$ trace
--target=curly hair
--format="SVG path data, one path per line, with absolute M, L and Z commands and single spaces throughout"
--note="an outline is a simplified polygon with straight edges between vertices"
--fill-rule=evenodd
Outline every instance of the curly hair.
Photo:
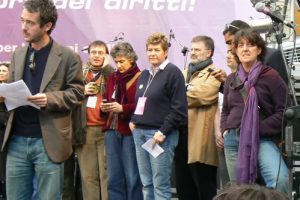
M 268 188 L 255 184 L 249 185 L 251 184 L 244 184 L 238 185 L 240 184 L 235 184 L 231 186 L 226 188 L 225 188 L 218 193 L 213 199 L 214 200 L 255 200 L 253 199 L 262 200 L 288 200 L 288 198 L 285 194 L 273 189 Z
M 134 64 L 137 61 L 138 57 L 130 43 L 126 42 L 121 42 L 114 45 L 115 46 L 111 49 L 111 53 L 110 54 L 113 58 L 114 59 L 119 56 L 123 56 L 128 59 L 132 61 Z
M 147 40 L 146 45 L 146 47 L 147 49 L 149 45 L 158 45 L 160 44 L 163 50 L 166 51 L 168 50 L 169 46 L 169 41 L 167 37 L 162 33 L 154 33 L 150 35 Z
M 54 28 L 55 28 L 56 22 L 58 17 L 57 10 L 52 0 L 26 0 L 24 3 L 24 9 L 31 13 L 38 12 L 39 12 L 40 16 L 40 27 L 42 27 L 49 22 L 52 23 L 52 27 L 51 28 L 47 33 L 50 35 Z

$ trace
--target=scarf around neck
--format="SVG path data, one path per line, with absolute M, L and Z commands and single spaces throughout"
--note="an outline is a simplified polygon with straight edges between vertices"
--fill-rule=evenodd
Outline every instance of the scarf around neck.
M 187 79 L 186 82 L 189 83 L 191 77 L 194 73 L 202 70 L 206 67 L 212 64 L 213 62 L 211 58 L 209 58 L 209 59 L 195 63 L 195 64 L 190 63 L 188 67 L 187 75 Z
M 125 101 L 126 95 L 126 83 L 132 79 L 135 75 L 136 73 L 140 72 L 140 70 L 135 63 L 129 70 L 124 73 L 120 73 L 118 70 L 115 74 L 116 82 L 115 81 L 116 87 L 116 91 L 115 96 L 116 100 L 118 103 L 122 103 Z
M 259 147 L 259 120 L 258 99 L 255 87 L 257 81 L 263 65 L 259 60 L 251 68 L 248 75 L 240 64 L 238 71 L 238 75 L 242 82 L 244 82 L 244 87 L 248 95 L 245 104 L 241 121 L 240 135 L 238 151 L 237 168 L 237 178 L 238 182 L 243 183 L 251 183 L 255 182 L 257 175 L 257 159 Z

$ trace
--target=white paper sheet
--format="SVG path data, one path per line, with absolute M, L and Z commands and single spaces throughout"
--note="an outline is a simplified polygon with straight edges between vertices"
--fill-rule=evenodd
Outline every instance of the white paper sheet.
M 32 95 L 30 91 L 27 86 L 23 80 L 21 80 L 7 84 L 6 83 L 0 84 L 0 96 L 6 97 L 5 98 L 5 102 L 7 110 L 9 111 L 20 106 L 29 105 L 38 109 L 41 109 L 38 106 L 28 101 L 27 98 Z
M 164 149 L 162 148 L 161 147 L 159 144 L 155 144 L 155 145 L 153 148 L 154 139 L 151 138 L 143 144 L 142 147 L 143 148 L 147 151 L 155 158 L 160 155 L 160 154 L 164 152 Z

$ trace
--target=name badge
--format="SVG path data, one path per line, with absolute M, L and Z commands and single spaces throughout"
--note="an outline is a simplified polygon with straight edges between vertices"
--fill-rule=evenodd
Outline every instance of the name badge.
M 139 97 L 136 108 L 134 114 L 139 115 L 143 115 L 146 101 L 147 98 L 145 97 Z
M 89 96 L 87 102 L 86 107 L 92 108 L 96 108 L 97 98 L 97 96 Z
M 116 91 L 114 91 L 111 97 L 113 98 L 111 99 L 115 99 L 116 93 L 115 95 Z

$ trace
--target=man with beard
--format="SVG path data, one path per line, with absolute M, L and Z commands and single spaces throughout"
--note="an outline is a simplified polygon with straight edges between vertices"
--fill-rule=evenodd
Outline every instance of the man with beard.
M 13 55 L 10 68 L 9 82 L 17 81 L 22 79 L 25 82 L 32 94 L 26 99 L 40 108 L 38 109 L 31 106 L 22 106 L 15 109 L 10 113 L 2 146 L 2 150 L 7 146 L 7 162 L 6 166 L 7 194 L 7 199 L 31 199 L 33 191 L 33 177 L 36 176 L 37 180 L 37 191 L 40 199 L 60 200 L 62 192 L 63 168 L 63 162 L 72 154 L 72 132 L 71 111 L 83 98 L 83 80 L 81 70 L 81 61 L 78 55 L 68 48 L 59 45 L 49 36 L 54 28 L 57 20 L 57 10 L 52 0 L 26 0 L 21 15 L 21 25 L 25 41 L 29 43 L 25 46 L 16 50 Z
M 217 183 L 216 177 L 218 162 L 217 148 L 215 144 L 214 127 L 214 118 L 218 104 L 218 95 L 220 83 L 211 73 L 216 70 L 215 66 L 213 64 L 212 58 L 214 51 L 214 42 L 209 36 L 197 36 L 192 39 L 192 43 L 190 52 L 190 63 L 187 69 L 184 73 L 186 81 L 188 109 L 188 123 L 186 144 L 181 144 L 182 146 L 177 147 L 184 151 L 184 145 L 187 145 L 187 160 L 189 171 L 186 171 L 185 176 L 191 175 L 192 179 L 185 188 L 176 188 L 179 190 L 186 190 L 188 186 L 196 189 L 197 196 L 194 195 L 193 199 L 202 200 L 211 200 L 216 193 Z M 182 166 L 177 165 L 176 174 L 180 174 L 180 170 Z M 180 199 L 184 199 L 188 196 L 181 196 Z M 186 137 L 186 134 L 181 134 L 181 137 Z M 178 164 L 178 154 L 175 160 Z
M 76 151 L 78 158 L 82 182 L 82 188 L 83 198 L 89 200 L 108 200 L 107 187 L 107 183 L 106 160 L 104 150 L 104 134 L 102 131 L 102 127 L 105 123 L 105 119 L 100 114 L 101 103 L 103 99 L 103 95 L 106 91 L 106 84 L 108 77 L 115 70 L 108 64 L 109 58 L 109 54 L 107 46 L 103 41 L 98 40 L 91 43 L 88 48 L 89 58 L 88 62 L 84 68 L 83 71 L 85 87 L 84 91 L 85 95 L 85 99 L 82 105 L 82 114 L 84 118 L 84 124 L 86 124 L 86 134 L 82 141 L 80 141 L 80 145 L 76 146 Z

